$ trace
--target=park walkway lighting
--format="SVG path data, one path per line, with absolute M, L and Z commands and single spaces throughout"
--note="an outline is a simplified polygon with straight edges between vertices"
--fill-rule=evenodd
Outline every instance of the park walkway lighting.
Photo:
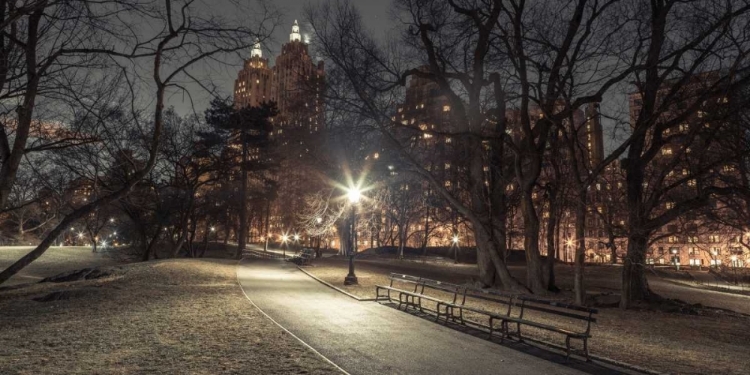
M 356 224 L 357 214 L 356 207 L 362 197 L 362 192 L 358 186 L 350 186 L 347 190 L 347 197 L 351 205 L 350 223 L 349 244 L 348 248 L 349 254 L 349 271 L 344 281 L 344 285 L 354 285 L 359 283 L 355 272 L 354 261 L 354 257 L 356 253 L 357 239 Z

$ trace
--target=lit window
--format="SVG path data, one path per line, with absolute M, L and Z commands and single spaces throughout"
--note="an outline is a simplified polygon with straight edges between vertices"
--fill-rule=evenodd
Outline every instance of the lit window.
M 662 155 L 672 155 L 673 153 L 671 148 L 667 147 L 661 150 Z
M 674 208 L 675 205 L 674 202 L 666 202 L 665 207 L 666 205 L 666 209 L 670 209 Z
M 444 105 L 443 108 L 443 112 L 447 112 L 450 111 L 450 106 L 448 105 Z
M 724 172 L 733 172 L 734 170 L 734 166 L 730 165 L 724 165 L 722 168 Z
M 445 139 L 445 143 L 451 143 L 452 141 L 452 140 L 450 137 Z
M 687 185 L 691 187 L 695 187 L 696 185 L 696 179 L 691 179 L 687 181 Z
M 712 243 L 719 243 L 720 241 L 719 236 L 717 235 L 709 235 L 709 242 Z
M 451 182 L 448 180 L 446 180 L 445 183 L 445 187 L 449 187 L 451 186 Z
M 446 163 L 445 164 L 445 169 L 450 169 L 451 165 L 452 164 Z
M 379 153 L 376 152 L 373 157 L 375 158 L 373 159 L 378 159 L 379 157 Z

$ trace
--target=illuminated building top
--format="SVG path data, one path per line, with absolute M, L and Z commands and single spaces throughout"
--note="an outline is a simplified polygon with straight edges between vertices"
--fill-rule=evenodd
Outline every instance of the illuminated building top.
M 251 57 L 262 57 L 262 52 L 260 43 L 256 38 L 256 43 L 255 43 L 253 48 L 251 52 Z
M 292 28 L 292 32 L 290 35 L 290 42 L 299 41 L 301 41 L 301 37 L 297 20 L 295 20 Z

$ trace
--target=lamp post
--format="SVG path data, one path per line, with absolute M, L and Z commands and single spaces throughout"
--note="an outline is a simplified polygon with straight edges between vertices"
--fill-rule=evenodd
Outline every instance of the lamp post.
M 320 258 L 321 256 L 320 247 L 321 243 L 321 239 L 322 233 L 319 231 L 323 230 L 320 227 L 321 224 L 323 219 L 321 217 L 317 217 L 316 220 L 318 227 L 318 233 L 316 247 L 315 245 L 316 258 Z
M 452 238 L 452 245 L 454 248 L 454 263 L 458 263 L 459 240 L 460 239 L 457 233 L 455 233 Z
M 734 284 L 737 285 L 738 285 L 737 273 L 736 266 L 737 268 L 737 259 L 738 259 L 737 255 L 732 255 L 731 257 L 733 273 L 734 277 Z
M 356 246 L 357 242 L 356 233 L 356 204 L 360 201 L 361 195 L 359 188 L 355 187 L 350 187 L 347 192 L 347 196 L 351 205 L 350 224 L 350 235 L 348 236 L 349 266 L 349 272 L 345 278 L 344 283 L 346 285 L 355 285 L 359 283 L 354 269 L 354 256 L 356 252 Z
M 282 251 L 283 257 L 285 260 L 286 256 L 285 255 L 286 245 L 289 238 L 288 235 L 284 234 L 281 238 L 282 240 Z

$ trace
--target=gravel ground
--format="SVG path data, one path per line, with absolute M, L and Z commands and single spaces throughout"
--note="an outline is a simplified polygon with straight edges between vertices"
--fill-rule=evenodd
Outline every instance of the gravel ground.
M 728 374 L 746 374 L 750 366 L 750 358 L 746 355 L 750 347 L 750 331 L 746 330 L 750 322 L 750 317 L 714 309 L 698 309 L 698 315 L 642 310 L 623 311 L 618 308 L 599 308 L 598 321 L 593 327 L 590 348 L 593 354 L 623 361 L 666 373 L 689 374 L 721 373 Z M 312 266 L 305 269 L 318 277 L 355 295 L 366 298 L 374 298 L 374 284 L 388 285 L 387 276 L 389 272 L 407 273 L 460 284 L 473 281 L 475 267 L 463 265 L 454 266 L 389 260 L 385 261 L 369 260 L 358 261 L 356 271 L 359 281 L 359 286 L 343 286 L 343 279 L 346 274 L 347 264 L 344 259 L 320 259 Z M 651 285 L 656 291 L 666 297 L 723 308 L 737 307 L 744 312 L 750 304 L 742 302 L 745 297 L 700 290 L 674 284 L 652 278 Z M 601 267 L 588 267 L 586 282 L 599 292 L 614 292 L 619 285 L 619 268 Z M 542 340 L 562 344 L 562 336 L 524 328 L 525 333 Z M 568 266 L 561 266 L 557 272 L 559 284 L 564 290 L 570 287 L 572 271 Z M 492 307 L 477 301 L 469 301 L 470 304 L 487 308 Z M 512 267 L 513 273 L 522 276 L 522 267 Z M 570 326 L 571 322 L 556 319 L 555 324 Z M 535 319 L 545 320 L 542 316 Z
M 114 265 L 122 263 L 110 257 L 107 253 L 93 253 L 89 247 L 64 246 L 66 247 L 50 247 L 44 254 L 6 282 L 3 286 L 13 285 L 34 282 L 36 282 L 46 277 L 77 269 L 92 267 Z M 34 247 L 28 247 L 10 246 L 8 247 L 0 247 L 0 269 L 4 269 L 34 249 Z
M 248 373 L 269 374 L 328 374 L 337 371 L 275 325 L 248 302 L 236 282 L 236 260 L 178 259 L 132 264 L 106 268 L 115 271 L 114 275 L 98 279 L 55 284 L 43 283 L 0 291 L 0 373 L 5 374 L 232 374 Z M 44 297 L 56 292 L 59 299 L 47 302 L 36 302 L 35 298 Z

